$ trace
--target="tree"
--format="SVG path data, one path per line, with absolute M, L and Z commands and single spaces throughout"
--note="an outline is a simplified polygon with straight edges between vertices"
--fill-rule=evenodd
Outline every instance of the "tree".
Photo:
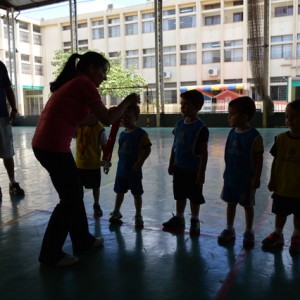
M 146 80 L 139 74 L 135 73 L 135 68 L 126 69 L 120 64 L 121 58 L 116 61 L 110 61 L 110 70 L 107 77 L 107 81 L 103 82 L 100 87 L 102 95 L 109 95 L 113 97 L 118 97 L 122 98 L 133 92 L 139 93 L 143 91 L 143 89 L 146 84 Z M 71 51 L 64 52 L 63 50 L 56 50 L 52 63 L 50 64 L 56 68 L 53 74 L 56 77 L 62 70 L 64 65 L 71 54 Z M 100 54 L 104 55 L 103 53 Z

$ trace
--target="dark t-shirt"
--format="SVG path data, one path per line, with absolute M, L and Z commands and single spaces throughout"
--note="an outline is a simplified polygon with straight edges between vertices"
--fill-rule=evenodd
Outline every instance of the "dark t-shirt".
M 8 73 L 5 65 L 0 60 L 0 118 L 3 117 L 7 117 L 9 116 L 6 102 L 6 98 L 5 87 L 11 86 L 11 82 L 8 76 Z

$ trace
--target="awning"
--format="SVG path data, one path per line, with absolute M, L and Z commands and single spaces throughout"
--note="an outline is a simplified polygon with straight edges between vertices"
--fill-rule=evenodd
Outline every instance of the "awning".
M 209 85 L 191 86 L 181 86 L 180 88 L 180 92 L 183 92 L 194 89 L 201 91 L 214 91 L 233 90 L 249 90 L 250 85 L 247 83 L 238 83 L 236 84 L 223 84 Z
M 13 8 L 14 10 L 18 11 L 27 9 L 34 8 L 46 5 L 54 4 L 64 2 L 66 2 L 66 0 L 1 0 L 0 4 L 0 8 L 5 10 Z

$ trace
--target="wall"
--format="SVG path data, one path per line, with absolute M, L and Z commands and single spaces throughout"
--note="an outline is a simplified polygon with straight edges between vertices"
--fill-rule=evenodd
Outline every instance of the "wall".
M 199 114 L 200 117 L 205 123 L 208 127 L 228 127 L 228 120 L 227 122 L 228 115 L 227 113 L 221 114 L 211 114 Z M 182 114 L 160 114 L 160 127 L 174 127 L 177 121 L 182 118 Z M 156 114 L 151 114 L 147 115 L 145 114 L 141 114 L 138 125 L 144 127 L 156 127 Z M 285 113 L 274 113 L 270 118 L 269 127 L 285 127 Z M 39 116 L 31 116 L 23 117 L 25 116 L 20 116 L 14 126 L 36 126 Z M 251 124 L 255 127 L 260 128 L 262 127 L 262 113 L 257 112 L 254 117 Z

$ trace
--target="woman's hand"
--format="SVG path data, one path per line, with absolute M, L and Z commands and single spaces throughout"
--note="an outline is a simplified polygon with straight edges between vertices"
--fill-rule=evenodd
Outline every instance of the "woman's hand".
M 129 95 L 125 97 L 124 101 L 128 102 L 128 106 L 134 104 L 139 104 L 141 101 L 140 96 L 136 93 L 133 93 L 129 94 Z

